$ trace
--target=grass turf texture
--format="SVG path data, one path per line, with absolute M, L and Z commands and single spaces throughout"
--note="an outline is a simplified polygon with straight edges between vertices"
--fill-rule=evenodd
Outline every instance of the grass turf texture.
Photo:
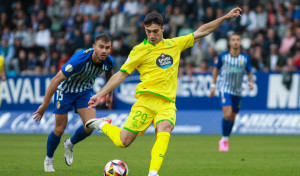
M 177 176 L 182 175 L 205 176 L 251 176 L 255 175 L 262 176 L 300 176 L 300 143 L 299 136 L 232 136 L 230 139 L 230 152 L 218 152 L 218 144 L 219 136 L 185 135 L 172 135 L 168 150 L 162 167 L 159 173 L 162 176 Z M 54 166 L 56 173 L 44 173 L 43 168 L 43 161 L 45 157 L 46 147 L 47 135 L 22 135 L 0 134 L 0 175 L 10 176 L 23 175 L 21 176 L 34 175 L 64 175 L 76 176 L 89 175 L 100 176 L 106 163 L 110 160 L 115 159 L 123 160 L 128 166 L 130 171 L 130 176 L 146 176 L 148 173 L 151 149 L 155 140 L 155 135 L 146 135 L 137 138 L 135 142 L 128 148 L 122 149 L 115 147 L 111 141 L 104 135 L 93 135 L 82 142 L 77 144 L 74 149 L 74 163 L 69 167 L 64 163 L 63 154 L 64 150 L 63 145 L 63 140 L 70 135 L 63 136 L 54 156 L 55 160 Z

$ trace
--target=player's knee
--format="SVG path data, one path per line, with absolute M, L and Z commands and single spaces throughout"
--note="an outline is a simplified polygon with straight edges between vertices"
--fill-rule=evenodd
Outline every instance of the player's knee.
M 63 127 L 56 127 L 54 128 L 54 132 L 57 136 L 61 136 L 64 132 L 65 128 Z
M 125 148 L 126 148 L 130 146 L 132 142 L 133 141 L 127 140 L 123 140 L 122 143 L 123 144 L 118 147 Z
M 233 113 L 229 112 L 228 113 L 224 113 L 224 117 L 226 120 L 230 120 L 231 122 L 233 115 Z

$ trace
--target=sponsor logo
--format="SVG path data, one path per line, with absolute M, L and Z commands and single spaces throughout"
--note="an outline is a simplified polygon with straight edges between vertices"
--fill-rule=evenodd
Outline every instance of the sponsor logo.
M 299 82 L 299 78 L 300 80 L 299 74 L 294 74 L 292 78 L 292 83 L 290 89 L 287 89 L 283 83 L 282 82 L 283 79 L 282 74 L 273 74 L 269 76 L 269 83 L 267 93 L 268 94 L 267 101 L 267 108 L 274 109 L 287 109 L 285 108 L 292 109 L 298 109 L 300 106 L 300 101 L 299 94 L 300 96 Z
M 70 64 L 69 64 L 65 67 L 65 71 L 68 72 L 72 72 L 73 70 L 73 66 Z
M 232 130 L 233 133 L 248 134 L 300 134 L 300 115 L 298 114 L 283 114 L 277 113 L 279 114 L 267 113 L 254 113 L 250 114 L 236 115 L 235 123 Z
M 60 101 L 57 101 L 56 107 L 58 110 L 61 106 L 61 105 Z
M 169 55 L 162 54 L 157 58 L 156 63 L 156 65 L 159 67 L 163 69 L 166 69 L 173 65 L 173 58 Z
M 223 104 L 226 103 L 226 100 L 223 96 L 222 98 L 222 102 Z

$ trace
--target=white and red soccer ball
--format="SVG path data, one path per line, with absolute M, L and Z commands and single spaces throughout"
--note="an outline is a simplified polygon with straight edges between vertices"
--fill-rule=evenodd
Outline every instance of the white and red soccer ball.
M 113 160 L 109 161 L 105 166 L 104 169 L 104 176 L 128 176 L 129 170 L 127 166 L 123 161 L 119 160 Z

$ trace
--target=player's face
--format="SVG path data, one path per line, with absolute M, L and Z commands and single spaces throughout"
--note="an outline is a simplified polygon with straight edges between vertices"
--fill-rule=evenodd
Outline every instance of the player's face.
M 229 40 L 229 44 L 230 48 L 235 49 L 240 49 L 241 45 L 241 39 L 239 35 L 232 35 Z
M 146 36 L 147 34 L 148 41 L 152 43 L 152 44 L 156 44 L 163 40 L 163 32 L 165 28 L 164 26 L 160 26 L 156 24 L 150 24 L 152 25 L 145 26 Z
M 102 63 L 106 58 L 110 52 L 111 48 L 111 42 L 106 42 L 100 39 L 101 40 L 99 40 L 93 45 L 94 51 L 96 57 L 95 57 L 94 61 L 97 65 L 97 63 Z

